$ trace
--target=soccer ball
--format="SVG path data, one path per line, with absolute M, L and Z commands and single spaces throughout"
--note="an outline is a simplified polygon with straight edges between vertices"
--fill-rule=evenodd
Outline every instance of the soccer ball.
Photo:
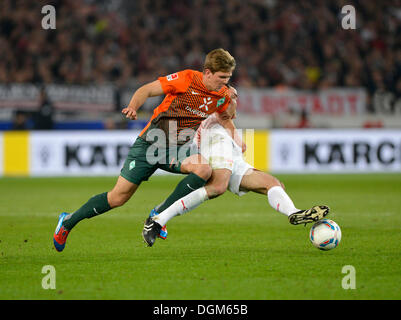
M 323 219 L 315 223 L 312 227 L 310 231 L 309 238 L 313 245 L 319 249 L 324 250 L 330 250 L 336 248 L 339 244 L 341 240 L 342 233 L 340 228 L 337 223 L 332 220 L 327 219 Z

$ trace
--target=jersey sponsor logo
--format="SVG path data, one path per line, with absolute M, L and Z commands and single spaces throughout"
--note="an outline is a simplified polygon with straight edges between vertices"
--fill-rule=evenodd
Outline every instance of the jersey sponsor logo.
M 193 114 L 201 117 L 205 118 L 209 117 L 207 116 L 209 115 L 199 110 L 195 110 L 191 108 L 188 106 L 187 105 L 185 109 Z
M 211 98 L 212 97 L 207 97 L 209 98 L 203 98 L 204 103 L 199 107 L 200 109 L 205 108 L 206 111 L 208 111 L 208 105 L 209 105 L 213 102 Z
M 172 81 L 173 80 L 178 79 L 178 73 L 175 73 L 171 74 L 166 77 L 168 81 Z

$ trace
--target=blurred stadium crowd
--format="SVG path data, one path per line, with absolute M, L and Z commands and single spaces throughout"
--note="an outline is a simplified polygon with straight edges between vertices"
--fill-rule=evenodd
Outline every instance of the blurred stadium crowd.
M 348 3 L 341 0 L 320 1 L 316 0 L 287 1 L 269 0 L 179 0 L 175 1 L 161 0 L 156 1 L 144 0 L 127 1 L 119 0 L 46 0 L 35 1 L 21 0 L 0 0 L 0 84 L 13 83 L 35 83 L 39 84 L 56 83 L 86 85 L 111 83 L 119 87 L 134 87 L 163 75 L 185 68 L 201 69 L 204 56 L 211 49 L 222 47 L 230 51 L 237 61 L 237 67 L 232 80 L 236 86 L 256 88 L 287 86 L 302 89 L 321 89 L 335 87 L 366 87 L 370 97 L 379 90 L 391 91 L 396 97 L 401 97 L 401 0 L 367 1 L 351 1 L 356 10 L 356 30 L 344 30 L 341 26 L 341 8 Z M 44 30 L 40 27 L 43 16 L 41 7 L 51 3 L 56 9 L 56 30 Z
M 345 30 L 341 28 L 341 8 L 346 1 L 290 1 L 260 0 L 242 1 L 238 0 L 222 1 L 216 0 L 174 1 L 163 0 L 153 1 L 144 0 L 128 1 L 81 1 L 71 0 L 47 1 L 1 0 L 0 8 L 0 82 L 56 82 L 80 84 L 112 82 L 123 85 L 132 81 L 145 82 L 161 75 L 185 68 L 200 68 L 205 53 L 216 47 L 226 48 L 234 55 L 239 65 L 233 80 L 237 85 L 259 87 L 286 85 L 302 88 L 317 88 L 337 86 L 364 86 L 371 92 L 384 87 L 401 92 L 401 1 L 353 1 L 357 15 L 357 30 Z M 57 29 L 45 31 L 38 27 L 43 16 L 40 9 L 45 4 L 53 4 L 57 11 Z

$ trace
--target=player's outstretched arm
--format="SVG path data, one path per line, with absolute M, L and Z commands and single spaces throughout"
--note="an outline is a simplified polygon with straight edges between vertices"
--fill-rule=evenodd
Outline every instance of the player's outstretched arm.
M 163 95 L 164 93 L 162 86 L 159 80 L 154 81 L 146 84 L 140 87 L 134 94 L 128 106 L 123 109 L 122 112 L 128 118 L 132 120 L 137 120 L 137 111 L 145 102 L 147 98 L 157 96 Z

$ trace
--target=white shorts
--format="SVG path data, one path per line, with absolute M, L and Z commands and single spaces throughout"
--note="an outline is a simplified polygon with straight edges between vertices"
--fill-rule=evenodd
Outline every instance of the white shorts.
M 202 133 L 200 153 L 209 163 L 212 169 L 227 169 L 232 172 L 228 187 L 231 192 L 240 196 L 244 195 L 246 192 L 239 190 L 242 179 L 246 172 L 253 167 L 244 160 L 241 150 L 223 128 L 214 129 L 214 128 Z
M 254 169 L 251 165 L 244 161 L 242 157 L 239 159 L 235 159 L 234 162 L 234 168 L 233 168 L 228 187 L 229 191 L 239 196 L 241 196 L 247 193 L 249 191 L 245 191 L 241 190 L 240 192 L 240 185 L 243 177 L 249 169 Z

